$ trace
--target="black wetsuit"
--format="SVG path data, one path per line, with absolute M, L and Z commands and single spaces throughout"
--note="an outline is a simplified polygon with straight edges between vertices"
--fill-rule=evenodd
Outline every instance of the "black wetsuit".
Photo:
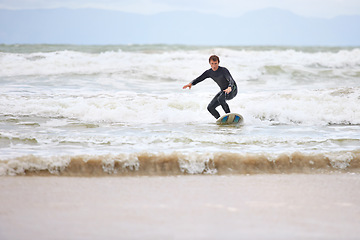
M 216 119 L 220 117 L 219 112 L 215 108 L 221 105 L 225 113 L 230 113 L 230 110 L 226 100 L 230 100 L 234 98 L 237 94 L 237 86 L 229 71 L 224 67 L 219 67 L 215 72 L 211 69 L 207 70 L 200 76 L 191 82 L 192 85 L 195 85 L 200 82 L 207 78 L 211 78 L 217 83 L 221 90 L 212 100 L 209 104 L 207 108 L 208 110 Z M 223 91 L 229 87 L 233 90 L 228 94 Z

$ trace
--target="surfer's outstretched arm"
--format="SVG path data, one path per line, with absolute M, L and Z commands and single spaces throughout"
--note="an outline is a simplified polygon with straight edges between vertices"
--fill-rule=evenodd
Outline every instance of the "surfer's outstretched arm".
M 192 83 L 190 83 L 188 84 L 183 86 L 183 89 L 189 88 L 190 90 L 192 86 Z

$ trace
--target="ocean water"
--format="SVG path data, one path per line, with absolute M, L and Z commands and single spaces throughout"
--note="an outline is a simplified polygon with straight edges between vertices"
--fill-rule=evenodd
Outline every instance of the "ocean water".
M 232 174 L 312 172 L 331 172 L 335 171 L 356 172 L 360 169 L 360 48 L 312 47 L 269 47 L 152 45 L 88 46 L 64 45 L 0 45 L 0 175 L 15 175 L 19 174 L 40 175 L 44 174 L 85 176 L 112 175 Z M 220 90 L 213 80 L 208 79 L 189 90 L 181 88 L 209 68 L 208 57 L 216 53 L 220 58 L 220 65 L 229 69 L 238 86 L 238 96 L 228 103 L 232 112 L 240 113 L 246 119 L 241 126 L 218 126 L 206 108 L 211 99 Z M 219 106 L 218 111 L 223 115 L 223 110 Z

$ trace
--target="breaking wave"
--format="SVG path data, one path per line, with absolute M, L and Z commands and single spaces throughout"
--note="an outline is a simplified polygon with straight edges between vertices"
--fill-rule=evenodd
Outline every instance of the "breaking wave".
M 90 156 L 92 155 L 63 156 L 53 157 L 39 157 L 32 155 L 23 156 L 13 159 L 0 162 L 0 176 L 11 175 L 44 176 L 52 175 L 57 176 L 95 177 L 100 176 L 130 176 L 153 175 L 157 176 L 170 175 L 205 174 L 217 174 L 221 175 L 232 174 L 254 174 L 309 173 L 330 173 L 335 171 L 360 173 L 360 151 L 348 152 L 306 154 L 295 152 L 291 154 L 281 154 L 276 156 L 264 154 L 214 153 L 210 154 L 205 154 L 193 153 L 188 155 L 175 152 L 168 154 L 160 153 L 156 154 L 150 153 L 146 153 Z

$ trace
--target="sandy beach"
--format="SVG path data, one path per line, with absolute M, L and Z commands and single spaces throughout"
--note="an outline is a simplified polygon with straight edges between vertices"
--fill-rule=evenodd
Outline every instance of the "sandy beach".
M 265 174 L 263 175 L 188 176 L 154 177 L 101 177 L 97 178 L 65 177 L 2 177 L 0 183 L 0 239 L 152 239 L 358 239 L 360 232 L 360 174 Z

